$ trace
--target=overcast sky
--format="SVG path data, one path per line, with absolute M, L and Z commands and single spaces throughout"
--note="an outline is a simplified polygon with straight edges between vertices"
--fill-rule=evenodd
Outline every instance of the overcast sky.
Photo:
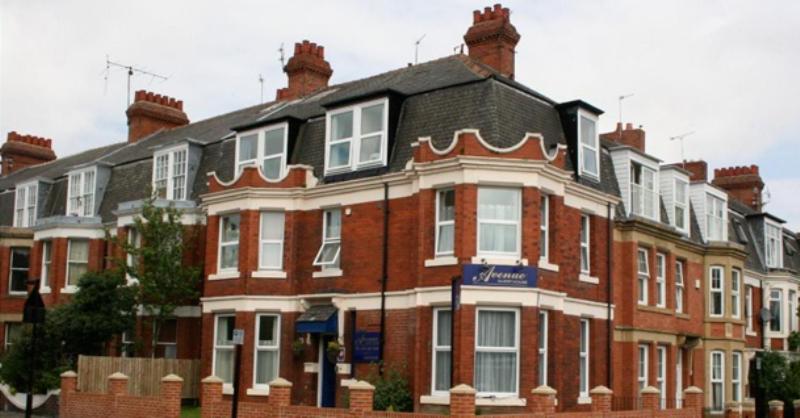
M 259 73 L 264 77 L 264 98 L 271 101 L 277 88 L 286 85 L 277 50 L 283 44 L 290 55 L 293 43 L 305 38 L 323 45 L 334 71 L 331 84 L 356 79 L 404 66 L 414 60 L 414 41 L 424 35 L 419 50 L 420 62 L 452 54 L 472 20 L 472 10 L 492 4 L 488 1 L 279 1 L 61 1 L 3 0 L 0 4 L 0 136 L 12 130 L 53 138 L 59 156 L 126 139 L 126 77 L 123 69 L 105 70 L 105 57 L 168 76 L 167 82 L 135 75 L 132 89 L 148 89 L 184 100 L 186 113 L 195 121 L 260 102 Z M 619 117 L 617 96 L 633 93 L 623 104 L 623 119 L 646 128 L 648 152 L 669 163 L 680 160 L 680 144 L 668 137 L 694 131 L 685 141 L 685 158 L 708 160 L 710 168 L 757 163 L 772 197 L 767 209 L 788 221 L 791 229 L 800 230 L 800 88 L 800 2 L 796 1 L 505 1 L 512 11 L 512 22 L 522 36 L 517 48 L 516 79 L 559 102 L 579 98 L 607 111 L 600 119 L 603 130 L 611 130 Z

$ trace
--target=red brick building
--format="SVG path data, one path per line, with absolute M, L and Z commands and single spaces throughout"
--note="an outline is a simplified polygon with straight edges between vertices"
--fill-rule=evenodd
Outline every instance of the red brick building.
M 158 356 L 202 359 L 204 375 L 218 375 L 230 395 L 233 381 L 234 329 L 244 330 L 239 397 L 265 401 L 269 381 L 279 376 L 292 381 L 293 403 L 328 406 L 344 403 L 342 387 L 376 372 L 376 360 L 407 377 L 416 410 L 446 409 L 450 388 L 464 382 L 477 390 L 477 406 L 485 410 L 520 411 L 529 402 L 532 390 L 544 384 L 558 390 L 558 410 L 589 410 L 589 389 L 602 385 L 613 388 L 619 408 L 633 407 L 645 386 L 659 389 L 662 407 L 681 406 L 683 389 L 694 385 L 704 389 L 710 414 L 747 398 L 747 361 L 761 348 L 788 349 L 787 338 L 797 327 L 798 242 L 777 217 L 764 213 L 757 168 L 721 169 L 709 183 L 705 163 L 664 164 L 646 152 L 644 131 L 628 126 L 600 135 L 597 127 L 603 111 L 581 100 L 559 103 L 513 80 L 515 47 L 521 38 L 504 7 L 476 11 L 464 37 L 467 52 L 337 85 L 328 85 L 333 70 L 321 45 L 299 42 L 286 66 L 288 85 L 278 90 L 276 101 L 190 123 L 180 100 L 139 91 L 127 112 L 129 133 L 126 141 L 18 169 L 0 178 L 0 317 L 6 337 L 15 333 L 26 288 L 23 277 L 41 277 L 45 303 L 53 306 L 69 296 L 83 271 L 105 269 L 116 252 L 105 239 L 106 228 L 136 243 L 130 228 L 150 190 L 158 197 L 157 204 L 181 207 L 186 225 L 200 237 L 185 262 L 203 265 L 202 297 L 197 305 L 181 307 L 155 347 Z M 755 318 L 762 306 L 772 310 L 767 332 Z M 121 337 L 120 354 L 146 355 L 153 347 L 127 352 L 128 335 Z M 148 342 L 150 330 L 144 318 L 134 334 Z

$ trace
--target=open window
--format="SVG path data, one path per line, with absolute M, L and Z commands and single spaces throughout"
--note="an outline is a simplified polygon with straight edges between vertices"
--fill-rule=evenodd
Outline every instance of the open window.
M 323 216 L 323 231 L 322 242 L 314 261 L 313 265 L 325 268 L 338 268 L 341 248 L 341 208 L 324 209 Z

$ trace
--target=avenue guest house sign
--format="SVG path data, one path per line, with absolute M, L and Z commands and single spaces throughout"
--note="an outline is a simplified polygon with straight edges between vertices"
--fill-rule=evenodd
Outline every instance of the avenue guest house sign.
M 538 272 L 536 268 L 527 266 L 516 265 L 496 265 L 468 264 L 463 266 L 463 285 L 501 287 L 518 287 L 533 288 L 537 287 Z

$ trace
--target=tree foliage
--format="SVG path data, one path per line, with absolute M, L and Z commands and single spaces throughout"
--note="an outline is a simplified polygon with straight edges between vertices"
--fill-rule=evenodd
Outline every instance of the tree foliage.
M 791 402 L 796 399 L 800 399 L 800 360 L 789 361 L 786 356 L 774 351 L 768 351 L 763 353 L 761 360 L 761 370 L 758 378 L 767 400 L 777 399 Z

